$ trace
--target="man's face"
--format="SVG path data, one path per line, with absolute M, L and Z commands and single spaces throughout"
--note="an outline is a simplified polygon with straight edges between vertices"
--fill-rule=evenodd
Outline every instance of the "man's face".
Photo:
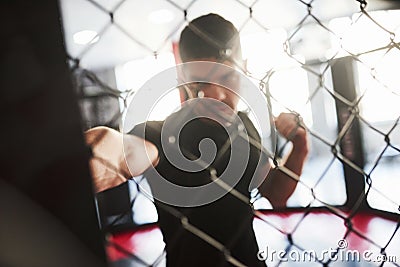
M 205 58 L 197 61 L 215 62 L 217 64 L 192 64 L 188 67 L 184 69 L 182 80 L 187 83 L 187 87 L 191 96 L 195 98 L 199 97 L 210 101 L 205 101 L 203 109 L 207 109 L 207 113 L 211 112 L 228 115 L 231 115 L 236 112 L 237 105 L 239 100 L 240 80 L 240 73 L 234 69 L 234 65 L 229 61 L 225 61 L 219 64 L 215 58 Z

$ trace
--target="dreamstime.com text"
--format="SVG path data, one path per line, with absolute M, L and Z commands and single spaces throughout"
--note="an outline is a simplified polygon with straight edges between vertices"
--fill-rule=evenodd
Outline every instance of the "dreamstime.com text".
M 360 251 L 347 249 L 348 245 L 347 241 L 343 239 L 338 241 L 338 248 L 331 248 L 317 252 L 314 250 L 274 250 L 268 247 L 268 246 L 258 252 L 257 256 L 260 261 L 264 261 L 273 262 L 277 261 L 282 262 L 314 262 L 318 261 L 323 262 L 329 261 L 336 262 L 340 261 L 345 262 L 360 262 L 362 261 L 374 263 L 391 262 L 397 262 L 397 257 L 393 255 L 380 254 L 371 250 Z

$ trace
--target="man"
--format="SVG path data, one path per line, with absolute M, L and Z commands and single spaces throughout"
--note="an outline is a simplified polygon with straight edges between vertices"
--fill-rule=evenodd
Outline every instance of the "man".
M 167 258 L 167 266 L 230 266 L 235 262 L 248 266 L 265 266 L 256 256 L 258 249 L 252 225 L 253 217 L 253 210 L 248 200 L 252 179 L 264 170 L 269 170 L 270 162 L 258 147 L 245 141 L 251 139 L 260 144 L 260 137 L 255 127 L 246 114 L 237 111 L 240 87 L 234 68 L 242 67 L 241 51 L 238 31 L 230 22 L 215 14 L 208 14 L 192 21 L 182 32 L 179 44 L 179 52 L 183 63 L 202 61 L 215 63 L 215 68 L 201 67 L 189 67 L 179 74 L 184 88 L 182 94 L 186 100 L 181 109 L 163 121 L 147 122 L 136 126 L 130 133 L 132 151 L 140 151 L 146 146 L 150 152 L 149 160 L 136 163 L 132 161 L 132 165 L 137 167 L 137 175 L 153 164 L 156 169 L 145 174 L 155 195 L 155 202 L 159 216 L 159 224 L 166 244 Z M 213 201 L 200 205 L 178 205 L 164 202 L 157 197 L 160 191 L 155 182 L 161 177 L 176 185 L 195 188 L 209 184 L 224 175 L 229 168 L 232 155 L 243 149 L 248 148 L 248 156 L 246 166 L 238 169 L 239 164 L 234 163 L 235 170 L 227 176 L 236 176 L 227 193 Z M 292 142 L 293 146 L 284 163 L 285 167 L 300 176 L 308 151 L 308 144 L 305 130 L 298 126 L 295 115 L 283 113 L 276 118 L 275 123 L 277 130 Z M 275 169 L 265 173 L 261 178 L 262 182 L 258 188 L 261 194 L 268 199 L 275 208 L 285 207 L 287 200 L 295 189 L 297 182 L 280 170 Z M 179 129 L 179 140 L 174 138 L 169 142 L 177 144 L 185 159 L 195 161 L 202 158 L 205 153 L 201 148 L 203 140 L 212 140 L 213 144 L 208 149 L 215 151 L 216 156 L 207 167 L 196 171 L 187 169 L 175 164 L 169 156 L 170 152 L 163 144 L 162 133 L 170 125 Z M 209 78 L 216 80 L 224 80 L 229 84 L 229 88 L 214 83 L 200 82 L 185 82 L 195 80 L 204 81 Z M 200 238 L 201 234 L 189 231 L 187 225 L 182 225 L 182 217 L 189 224 L 208 236 Z M 243 129 L 244 137 L 231 138 L 231 129 Z M 117 179 L 100 188 L 114 186 L 122 181 Z M 201 199 L 203 195 L 194 195 L 193 199 Z M 98 137 L 98 131 L 94 130 L 91 134 Z M 261 158 L 263 164 L 257 166 Z M 141 155 L 133 152 L 129 155 Z M 247 198 L 238 197 L 238 194 Z

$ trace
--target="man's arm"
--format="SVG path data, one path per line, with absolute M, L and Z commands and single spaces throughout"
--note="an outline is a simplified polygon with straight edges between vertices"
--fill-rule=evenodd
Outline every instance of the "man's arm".
M 142 174 L 147 168 L 157 163 L 158 155 L 158 150 L 153 144 L 141 138 L 131 135 L 125 135 L 117 131 L 107 127 L 100 126 L 91 129 L 85 132 L 86 143 L 91 147 L 93 155 L 90 161 L 90 165 L 95 191 L 99 192 L 116 186 L 135 176 Z M 127 161 L 130 163 L 128 167 Z
M 292 149 L 283 162 L 283 166 L 295 174 L 299 176 L 301 175 L 306 158 L 307 158 L 309 146 L 307 136 L 305 129 L 299 126 L 296 115 L 288 113 L 281 113 L 275 121 L 276 127 L 280 134 L 292 142 Z M 288 199 L 294 191 L 297 185 L 297 181 L 282 171 L 282 170 L 276 169 L 271 169 L 263 183 L 260 185 L 259 190 L 262 196 L 266 197 L 270 202 L 274 208 L 281 208 L 286 207 L 286 203 Z

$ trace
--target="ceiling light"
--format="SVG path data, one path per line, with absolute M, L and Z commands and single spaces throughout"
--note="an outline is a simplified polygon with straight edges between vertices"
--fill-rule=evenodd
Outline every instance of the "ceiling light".
M 162 9 L 151 12 L 148 16 L 148 20 L 153 23 L 156 24 L 165 24 L 171 22 L 174 18 L 175 17 L 173 13 L 169 10 L 165 9 Z
M 88 30 L 83 30 L 78 32 L 77 32 L 73 35 L 73 39 L 74 43 L 82 45 L 86 45 L 87 44 L 92 43 L 92 44 L 98 41 L 99 39 L 98 33 L 96 31 Z

